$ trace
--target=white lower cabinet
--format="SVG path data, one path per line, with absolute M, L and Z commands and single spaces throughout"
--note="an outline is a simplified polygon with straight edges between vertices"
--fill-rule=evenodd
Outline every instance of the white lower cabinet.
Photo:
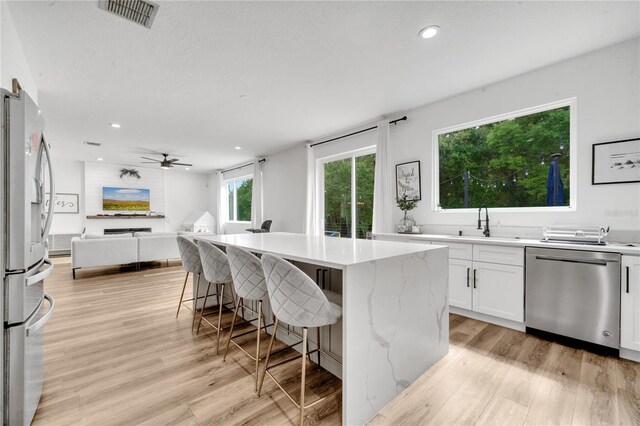
M 473 262 L 469 260 L 465 260 L 450 258 L 449 261 L 449 305 L 470 310 L 472 309 L 472 295 L 471 286 Z
M 624 255 L 622 259 L 621 294 L 621 308 L 620 313 L 621 317 L 620 326 L 620 347 L 640 352 L 640 257 Z
M 518 322 L 524 322 L 524 275 L 522 266 L 507 265 L 473 261 L 473 311 Z
M 448 242 L 443 244 L 450 246 L 449 273 L 449 302 L 451 306 L 520 323 L 524 323 L 524 252 L 522 248 L 456 243 L 453 248 Z

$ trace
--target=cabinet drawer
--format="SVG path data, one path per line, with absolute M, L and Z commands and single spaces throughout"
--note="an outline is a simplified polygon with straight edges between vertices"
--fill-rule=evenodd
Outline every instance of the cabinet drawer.
M 473 260 L 476 261 L 519 266 L 524 266 L 524 248 L 478 244 L 473 244 Z
M 473 252 L 472 244 L 454 243 L 447 242 L 433 241 L 433 245 L 441 245 L 449 247 L 449 256 L 450 258 L 466 260 L 472 260 Z

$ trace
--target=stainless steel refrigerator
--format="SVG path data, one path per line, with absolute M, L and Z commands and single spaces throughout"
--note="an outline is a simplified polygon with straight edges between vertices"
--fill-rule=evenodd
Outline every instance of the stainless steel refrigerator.
M 53 203 L 44 204 L 48 194 L 55 194 L 50 151 L 43 134 L 44 121 L 38 108 L 26 92 L 20 90 L 15 93 L 1 90 L 2 145 L 0 152 L 0 167 L 2 182 L 0 186 L 1 236 L 2 243 L 1 252 L 3 334 L 2 349 L 3 397 L 2 406 L 4 425 L 26 425 L 31 423 L 42 393 L 44 360 L 43 343 L 43 327 L 54 311 L 55 302 L 51 296 L 44 292 L 44 280 L 53 272 L 53 266 L 48 258 L 46 243 L 53 214 Z

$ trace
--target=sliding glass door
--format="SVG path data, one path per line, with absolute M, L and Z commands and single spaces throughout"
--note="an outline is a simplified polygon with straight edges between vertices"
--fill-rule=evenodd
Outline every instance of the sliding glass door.
M 375 151 L 373 147 L 351 152 L 319 160 L 319 191 L 320 197 L 319 208 L 323 226 L 325 236 L 347 238 L 366 238 L 367 233 L 371 231 L 373 211 L 373 202 L 375 159 Z

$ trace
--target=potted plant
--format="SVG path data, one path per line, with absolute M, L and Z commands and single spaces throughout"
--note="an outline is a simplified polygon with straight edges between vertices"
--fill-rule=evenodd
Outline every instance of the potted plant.
M 401 198 L 397 199 L 397 205 L 404 213 L 404 217 L 401 222 L 398 226 L 398 233 L 411 233 L 414 225 L 414 221 L 412 217 L 407 215 L 407 212 L 412 210 L 417 207 L 418 200 L 413 199 L 409 199 L 405 193 Z

